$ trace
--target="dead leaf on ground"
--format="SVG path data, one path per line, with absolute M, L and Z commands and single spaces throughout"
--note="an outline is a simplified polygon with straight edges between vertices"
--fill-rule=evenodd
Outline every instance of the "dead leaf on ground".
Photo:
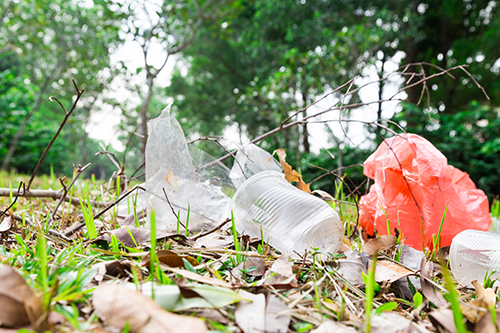
M 358 286 L 365 284 L 362 278 L 362 272 L 367 273 L 367 269 L 361 257 L 358 252 L 350 249 L 345 252 L 345 258 L 335 261 L 339 264 L 338 273 L 342 275 L 347 281 L 353 285 Z
M 93 278 L 98 282 L 102 282 L 105 277 L 118 277 L 125 278 L 132 277 L 131 266 L 136 264 L 135 262 L 128 260 L 112 260 L 114 261 L 101 262 L 96 264 L 91 267 L 97 270 L 97 275 Z
M 310 184 L 306 184 L 303 180 L 301 175 L 295 170 L 293 170 L 292 166 L 286 162 L 286 151 L 283 149 L 276 149 L 273 154 L 273 156 L 275 152 L 278 155 L 281 166 L 285 175 L 285 179 L 290 183 L 293 181 L 297 182 L 297 187 L 302 190 L 308 193 L 311 193 Z
M 29 324 L 33 324 L 35 329 L 43 331 L 48 330 L 47 316 L 45 316 L 42 304 L 41 298 L 35 294 L 27 284 L 23 277 L 16 272 L 13 268 L 5 265 L 0 265 L 0 326 L 5 327 L 13 328 L 25 326 Z
M 428 316 L 431 322 L 434 326 L 440 332 L 446 331 L 452 333 L 457 333 L 456 325 L 455 324 L 452 310 L 445 308 L 441 308 L 441 309 L 433 311 Z
M 425 327 L 418 326 L 410 320 L 399 314 L 395 312 L 385 312 L 379 315 L 375 315 L 371 317 L 371 332 L 376 333 L 389 333 L 410 332 L 414 332 L 429 333 L 431 332 L 424 328 Z
M 311 330 L 310 333 L 333 333 L 331 332 L 340 333 L 357 333 L 358 331 L 352 327 L 348 326 L 345 325 L 334 321 L 329 320 L 324 322 L 319 326 L 315 329 Z
M 267 270 L 264 277 L 264 281 L 263 285 L 267 286 L 272 285 L 276 288 L 294 288 L 298 286 L 296 278 L 292 270 L 293 264 L 289 261 L 289 257 L 285 255 L 281 255 L 279 259 L 275 261 L 271 267 Z
M 255 276 L 260 276 L 264 275 L 265 271 L 265 263 L 262 257 L 247 257 L 246 261 L 241 262 L 238 266 L 232 269 L 232 275 L 237 278 L 241 278 L 243 275 L 243 269 L 246 275 Z
M 431 302 L 438 307 L 446 306 L 447 302 L 441 292 L 434 287 L 427 279 L 433 281 L 433 269 L 434 263 L 426 260 L 425 255 L 422 259 L 421 264 L 420 275 L 426 278 L 421 278 L 421 284 L 422 292 L 427 299 Z
M 493 321 L 491 312 L 489 311 L 479 320 L 474 328 L 474 333 L 496 333 L 500 331 L 500 310 L 496 310 L 496 323 Z
M 9 230 L 12 226 L 12 216 L 10 215 L 4 215 L 3 219 L 1 220 L 0 227 L 0 232 L 5 232 Z
M 200 275 L 191 271 L 176 268 L 163 265 L 162 264 L 162 269 L 178 274 L 185 278 L 202 283 L 208 284 L 210 285 L 223 287 L 228 288 L 232 288 L 232 284 L 229 283 L 223 280 L 218 279 Z
M 394 246 L 395 245 L 397 240 L 395 236 L 389 235 L 383 235 L 376 238 L 370 240 L 366 243 L 363 246 L 363 248 L 364 252 L 371 256 L 372 256 L 377 252 L 381 252 L 390 248 Z
M 222 235 L 218 233 L 213 233 L 208 235 L 207 235 L 196 240 L 195 247 L 200 248 L 204 247 L 207 248 L 223 248 L 228 247 L 232 245 L 234 241 L 234 237 L 231 235 Z
M 400 279 L 412 275 L 416 274 L 412 271 L 407 269 L 397 263 L 391 261 L 385 260 L 381 260 L 376 262 L 375 280 L 377 282 L 389 281 L 387 282 L 392 283 Z
M 94 291 L 92 302 L 99 316 L 108 324 L 117 328 L 123 330 L 128 323 L 131 332 L 144 333 L 169 333 L 180 332 L 200 333 L 208 332 L 205 323 L 199 318 L 177 315 L 166 311 L 151 299 L 143 295 L 139 292 L 120 285 L 104 284 Z
M 190 256 L 183 256 L 169 250 L 161 250 L 156 252 L 157 257 L 160 262 L 171 267 L 184 267 L 185 265 L 183 259 L 187 260 L 192 266 L 196 266 L 200 264 L 196 259 Z M 141 266 L 146 267 L 150 267 L 151 261 L 150 254 L 149 254 L 141 260 Z
M 117 229 L 111 230 L 95 239 L 96 240 L 103 240 L 111 243 L 111 235 L 115 235 L 118 240 L 128 247 L 135 247 L 137 242 L 137 245 L 142 245 L 150 242 L 151 238 L 151 231 L 149 228 L 139 227 L 122 227 Z M 175 238 L 180 244 L 188 246 L 193 244 L 186 237 L 181 235 L 173 234 L 163 231 L 158 230 L 156 233 L 156 239 L 159 240 L 167 238 Z M 134 238 L 132 240 L 131 234 Z
M 235 314 L 235 319 L 236 323 L 244 333 L 259 333 L 263 332 L 276 333 L 284 333 L 288 332 L 288 328 L 291 318 L 288 307 L 281 303 L 276 296 L 269 294 L 266 301 L 264 294 L 257 294 L 257 295 L 240 290 L 239 294 L 244 299 L 237 306 Z
M 133 214 L 129 214 L 119 222 L 120 225 L 124 227 L 126 226 L 130 227 L 134 227 L 135 225 L 135 215 Z M 140 221 L 146 215 L 145 211 L 140 210 L 142 211 L 137 212 L 137 220 Z
M 241 301 L 241 296 L 236 292 L 230 289 L 216 286 L 192 284 L 174 285 L 158 285 L 147 282 L 141 285 L 141 293 L 148 297 L 151 297 L 154 289 L 155 300 L 163 309 L 170 311 L 181 311 L 194 308 L 220 308 Z M 136 288 L 134 284 L 123 284 L 128 288 L 134 290 Z
M 460 304 L 460 307 L 464 315 L 471 323 L 475 323 L 479 321 L 485 314 L 495 307 L 496 301 L 496 294 L 492 288 L 485 288 L 475 280 L 472 283 L 476 290 L 477 299 L 472 300 L 465 304 Z

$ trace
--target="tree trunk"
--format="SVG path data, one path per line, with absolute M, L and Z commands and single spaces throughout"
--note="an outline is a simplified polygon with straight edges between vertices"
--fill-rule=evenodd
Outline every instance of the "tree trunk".
M 302 125 L 303 144 L 304 152 L 309 154 L 310 150 L 310 146 L 308 136 L 307 122 Z M 303 87 L 306 88 L 302 91 L 303 107 L 306 108 L 308 107 L 307 94 L 308 87 Z M 307 109 L 303 110 L 303 118 L 307 117 Z
M 141 149 L 143 157 L 143 161 L 147 160 L 145 154 L 146 152 L 147 134 L 148 108 L 152 98 L 154 85 L 154 76 L 148 72 L 147 77 L 147 92 L 142 104 L 140 112 L 141 122 L 141 131 L 140 131 L 142 135 L 141 140 Z
M 2 170 L 8 171 L 9 164 L 11 159 L 15 152 L 18 143 L 22 135 L 24 130 L 33 114 L 37 111 L 40 106 L 42 102 L 42 97 L 39 97 L 33 109 L 27 114 L 14 136 L 11 143 L 8 151 L 2 163 Z
M 383 81 L 384 70 L 385 64 L 385 55 L 381 61 L 382 63 L 381 68 L 378 74 L 380 80 L 379 82 L 378 97 L 379 101 L 382 101 L 383 97 L 383 93 L 384 85 L 385 81 Z M 377 114 L 377 120 L 380 124 L 381 123 L 382 115 L 382 102 L 379 102 Z

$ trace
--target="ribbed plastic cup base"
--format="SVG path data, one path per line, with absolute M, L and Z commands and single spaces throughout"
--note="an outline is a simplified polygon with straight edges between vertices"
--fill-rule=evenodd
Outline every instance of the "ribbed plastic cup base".
M 238 190 L 235 194 L 230 208 L 233 212 L 236 227 L 239 232 L 260 238 L 262 233 L 264 240 L 281 252 L 289 254 L 294 257 L 305 254 L 306 250 L 317 248 L 323 253 L 336 253 L 340 247 L 343 235 L 343 227 L 335 210 L 322 200 L 295 188 L 286 181 L 283 174 L 275 171 L 264 171 L 248 179 Z
M 454 237 L 450 248 L 449 259 L 452 272 L 456 280 L 463 285 L 469 286 L 473 280 L 476 280 L 483 285 L 486 274 L 494 273 L 489 279 L 494 280 L 500 277 L 500 233 L 489 232 L 474 230 L 465 230 Z

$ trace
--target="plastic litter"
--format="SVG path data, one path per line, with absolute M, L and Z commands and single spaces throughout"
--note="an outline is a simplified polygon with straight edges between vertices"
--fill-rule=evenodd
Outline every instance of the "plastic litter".
M 390 232 L 394 235 L 394 228 L 399 229 L 409 246 L 421 250 L 425 247 L 432 249 L 432 236 L 438 234 L 442 219 L 447 209 L 440 237 L 440 246 L 450 245 L 454 236 L 467 229 L 489 230 L 492 222 L 489 212 L 488 200 L 484 192 L 478 189 L 467 174 L 448 164 L 445 156 L 427 140 L 415 134 L 405 134 L 386 139 L 364 163 L 364 174 L 375 181 L 368 194 L 360 198 L 360 225 L 372 236 L 375 230 L 381 234 L 387 234 L 387 220 L 390 220 Z
M 259 147 L 251 143 L 241 146 L 236 155 L 236 160 L 234 163 L 229 175 L 234 185 L 238 188 L 250 177 L 260 172 L 267 170 L 274 170 L 279 172 L 283 171 L 278 161 L 275 160 L 270 153 Z
M 177 228 L 177 215 L 180 215 L 180 223 L 185 223 L 189 212 L 189 230 L 195 231 L 212 227 L 224 220 L 226 211 L 231 199 L 223 191 L 224 187 L 233 187 L 228 176 L 229 170 L 220 163 L 210 163 L 209 155 L 195 148 L 189 149 L 184 134 L 180 125 L 174 117 L 170 115 L 170 107 L 166 107 L 162 112 L 160 116 L 148 122 L 148 139 L 146 147 L 146 183 L 148 211 L 154 210 L 157 229 L 173 231 Z M 211 167 L 204 167 L 208 163 Z M 185 230 L 182 226 L 179 230 Z
M 471 286 L 471 281 L 476 280 L 483 285 L 486 274 L 493 280 L 500 278 L 500 233 L 474 230 L 465 230 L 455 236 L 450 247 L 449 258 L 452 272 L 456 280 L 465 286 Z M 500 281 L 496 281 L 494 285 L 496 286 L 500 285 Z
M 284 174 L 273 170 L 259 172 L 251 177 L 240 186 L 234 195 L 228 210 L 228 214 L 233 213 L 236 229 L 241 233 L 260 238 L 267 242 L 281 252 L 297 258 L 312 248 L 319 248 L 320 252 L 324 254 L 337 252 L 341 244 L 343 236 L 343 226 L 336 211 L 322 200 L 298 189 L 286 181 Z

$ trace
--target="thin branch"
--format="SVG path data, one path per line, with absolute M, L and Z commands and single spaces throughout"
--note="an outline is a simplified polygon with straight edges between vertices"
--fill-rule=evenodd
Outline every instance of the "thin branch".
M 19 197 L 32 198 L 46 198 L 59 199 L 63 197 L 65 202 L 69 202 L 74 205 L 80 205 L 79 198 L 75 197 L 64 196 L 62 190 L 32 190 L 28 191 L 24 189 L 22 189 L 19 191 L 8 188 L 0 188 L 0 197 L 9 197 L 12 190 L 12 195 L 19 195 Z M 90 202 L 93 206 L 104 207 L 110 203 L 105 202 L 91 201 Z
M 34 179 L 40 168 L 42 163 L 48 152 L 57 138 L 68 119 L 76 107 L 76 105 L 84 91 L 85 90 L 79 90 L 74 80 L 72 81 L 77 92 L 77 96 L 69 112 L 67 112 L 65 108 L 57 98 L 51 96 L 49 99 L 51 101 L 55 100 L 62 108 L 65 112 L 65 116 L 63 120 L 56 133 L 48 145 L 40 158 L 30 179 L 25 190 L 29 192 L 30 187 Z
M 6 215 L 7 211 L 14 206 L 15 202 L 16 203 L 19 196 L 20 190 L 24 185 L 25 184 L 21 181 L 18 188 L 17 193 L 13 201 L 4 211 L 0 212 L 0 218 L 5 215 Z
M 139 186 L 141 185 L 136 185 L 133 187 L 128 191 L 122 195 L 116 200 L 108 204 L 107 205 L 104 209 L 95 215 L 94 214 L 94 219 L 97 219 L 113 207 L 120 202 L 134 191 L 142 187 Z M 65 231 L 63 235 L 68 236 L 79 230 L 85 226 L 87 224 L 83 223 L 79 223 Z
M 183 224 L 178 215 L 175 211 L 169 199 L 164 187 L 162 187 L 163 192 L 168 203 L 169 207 L 170 207 L 173 214 L 176 218 L 179 223 L 180 224 L 185 228 L 183 229 L 187 229 L 185 225 Z
M 60 200 L 57 204 L 52 213 L 49 220 L 49 224 L 53 221 L 55 220 L 55 216 L 59 207 L 64 201 L 68 192 L 74 184 L 79 176 L 92 164 L 90 163 L 89 163 L 82 167 L 79 167 L 76 174 L 71 182 L 67 188 L 61 180 L 61 182 L 63 186 L 63 193 Z

